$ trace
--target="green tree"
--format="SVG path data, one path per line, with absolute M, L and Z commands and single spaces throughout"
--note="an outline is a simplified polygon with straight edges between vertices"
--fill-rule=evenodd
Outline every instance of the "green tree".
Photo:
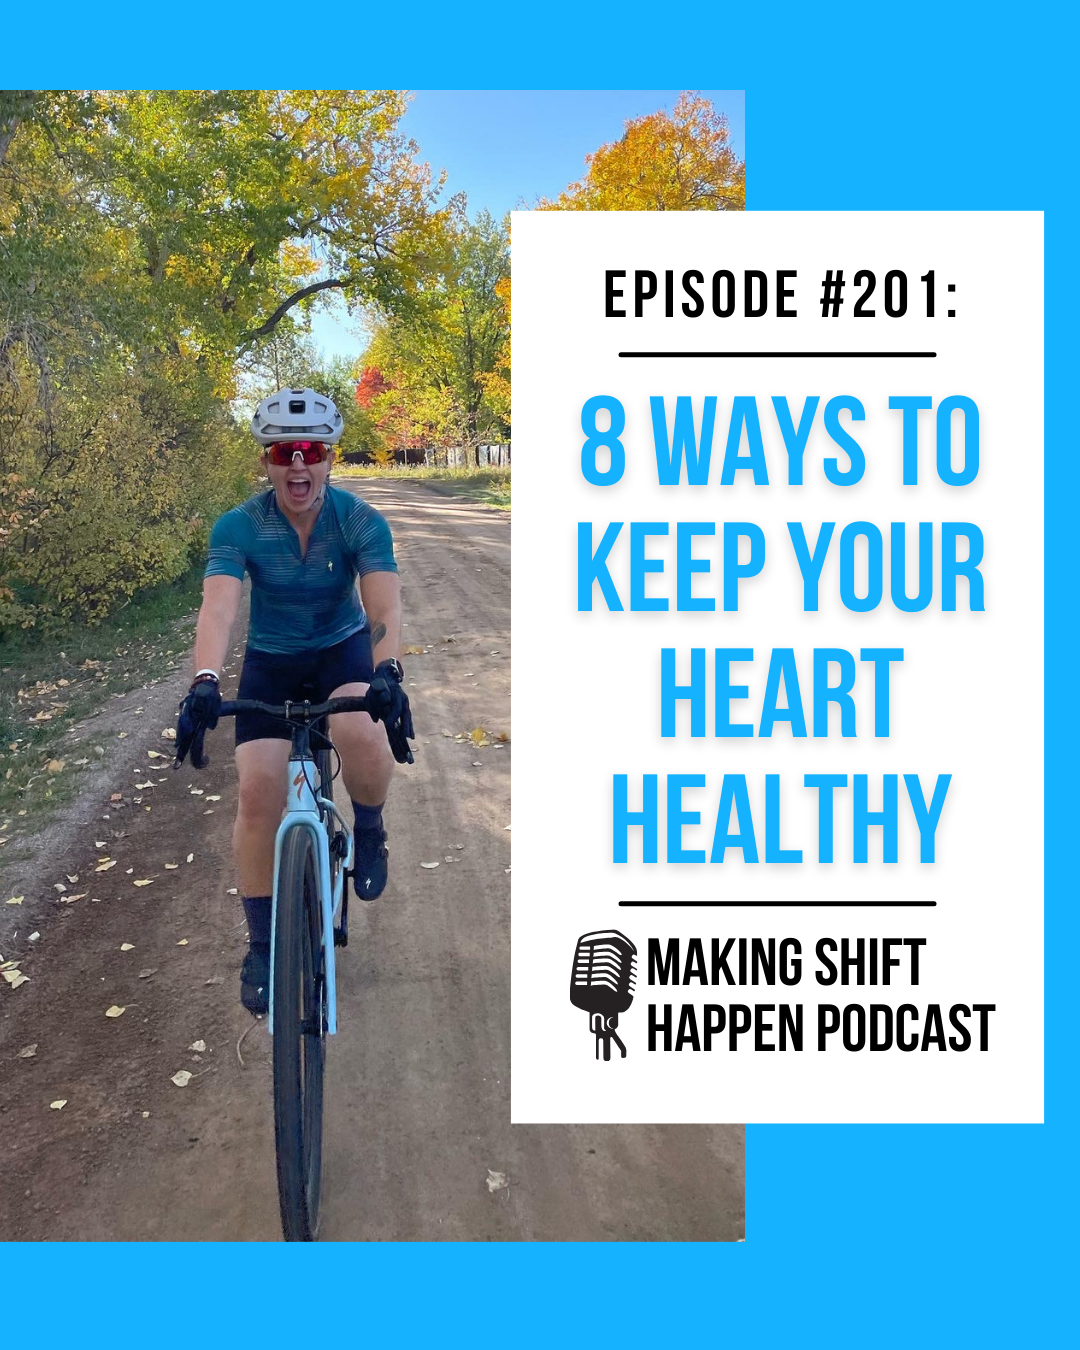
M 396 446 L 421 443 L 438 448 L 463 445 L 479 461 L 479 445 L 505 436 L 509 429 L 509 407 L 492 399 L 488 386 L 489 378 L 505 366 L 510 319 L 503 295 L 510 274 L 508 225 L 481 211 L 474 224 L 461 217 L 449 238 L 443 264 L 407 310 L 395 312 L 378 311 L 374 317 L 372 339 L 359 364 L 378 368 L 393 387 L 374 401 L 373 407 Z
M 280 334 L 304 332 L 313 306 L 337 289 L 349 305 L 376 304 L 398 314 L 421 302 L 428 272 L 444 258 L 454 205 L 438 205 L 440 185 L 398 128 L 406 97 L 398 91 L 11 91 L 0 95 L 0 516 L 0 628 L 78 614 L 94 619 L 145 585 L 176 576 L 203 545 L 208 521 L 248 491 L 256 462 L 230 411 L 247 363 Z M 348 434 L 375 434 L 354 411 L 347 368 L 327 371 L 352 414 Z

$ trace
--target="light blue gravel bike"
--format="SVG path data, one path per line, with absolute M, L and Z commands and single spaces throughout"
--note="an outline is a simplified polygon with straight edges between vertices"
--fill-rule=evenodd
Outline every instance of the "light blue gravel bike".
M 269 1016 L 273 1045 L 274 1116 L 280 1213 L 285 1240 L 312 1241 L 317 1237 L 320 1211 L 325 1037 L 337 1031 L 335 947 L 347 945 L 348 879 L 352 872 L 354 836 L 334 804 L 332 758 L 337 755 L 326 731 L 330 714 L 369 711 L 365 696 L 345 696 L 314 704 L 307 700 L 275 705 L 248 699 L 221 702 L 220 717 L 254 710 L 286 720 L 292 732 L 287 803 L 275 840 Z

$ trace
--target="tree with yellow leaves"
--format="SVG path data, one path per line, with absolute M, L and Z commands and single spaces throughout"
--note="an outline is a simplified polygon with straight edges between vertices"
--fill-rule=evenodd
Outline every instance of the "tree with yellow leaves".
M 509 367 L 509 242 L 507 224 L 482 210 L 471 224 L 462 214 L 449 236 L 450 244 L 438 272 L 432 272 L 423 295 L 409 308 L 369 311 L 372 339 L 359 364 L 358 378 L 363 382 L 363 368 L 375 368 L 386 382 L 386 389 L 372 394 L 370 405 L 389 444 L 398 449 L 419 445 L 438 451 L 460 446 L 479 464 L 479 446 L 504 438 L 509 428 L 509 379 L 491 386 L 491 379 Z
M 557 199 L 540 201 L 540 209 L 577 210 L 745 210 L 745 167 L 730 148 L 728 121 L 706 97 L 684 91 L 670 114 L 665 110 L 626 121 L 622 139 L 602 146 L 586 158 L 587 172 L 582 180 L 571 184 Z
M 510 380 L 511 352 L 510 324 L 511 318 L 511 279 L 508 274 L 495 286 L 495 292 L 505 309 L 506 336 L 496 355 L 493 369 L 478 376 L 492 411 L 509 429 L 511 410 L 511 384 Z

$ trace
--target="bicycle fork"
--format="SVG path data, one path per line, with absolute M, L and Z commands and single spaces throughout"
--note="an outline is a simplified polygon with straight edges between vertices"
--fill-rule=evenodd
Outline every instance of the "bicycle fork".
M 274 1027 L 274 980 L 278 893 L 282 851 L 285 838 L 293 828 L 306 828 L 312 835 L 316 856 L 316 881 L 321 911 L 328 1034 L 337 1034 L 336 1004 L 335 916 L 340 908 L 344 912 L 346 878 L 353 864 L 354 838 L 332 800 L 315 794 L 308 774 L 315 767 L 312 759 L 290 759 L 289 764 L 289 790 L 286 808 L 275 837 L 273 898 L 271 920 L 270 989 L 268 1027 L 272 1035 Z M 330 842 L 320 808 L 329 813 L 347 840 L 345 855 L 332 886 L 330 871 Z

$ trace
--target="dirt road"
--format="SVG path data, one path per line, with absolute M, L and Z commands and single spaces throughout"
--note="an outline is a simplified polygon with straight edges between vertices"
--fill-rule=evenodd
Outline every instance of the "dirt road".
M 513 1126 L 509 1124 L 510 746 L 481 748 L 453 737 L 474 728 L 510 733 L 510 517 L 419 485 L 365 481 L 359 486 L 392 524 L 403 580 L 408 644 L 425 651 L 404 657 L 419 735 L 416 766 L 399 771 L 387 812 L 392 879 L 380 901 L 350 907 L 350 943 L 338 966 L 342 1031 L 329 1047 L 323 1238 L 331 1240 L 733 1240 L 743 1235 L 743 1132 L 741 1127 Z M 228 724 L 209 738 L 210 767 L 174 773 L 148 751 L 170 751 L 160 734 L 188 679 L 182 673 L 139 695 L 140 717 L 114 709 L 107 787 L 82 800 L 64 840 L 50 843 L 15 920 L 6 912 L 0 952 L 29 977 L 24 985 L 0 987 L 0 1239 L 278 1240 L 267 1035 L 261 1023 L 235 1048 L 252 1022 L 239 1006 L 236 974 L 246 941 L 230 853 L 236 786 Z M 233 695 L 240 664 L 234 660 L 224 690 Z M 194 1075 L 182 1089 L 170 1080 L 182 1068 Z

